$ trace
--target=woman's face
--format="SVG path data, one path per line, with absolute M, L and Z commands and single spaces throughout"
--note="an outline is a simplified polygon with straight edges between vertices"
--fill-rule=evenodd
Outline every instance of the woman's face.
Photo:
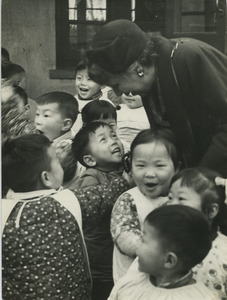
M 134 96 L 130 94 L 128 95 L 122 94 L 122 99 L 123 103 L 127 105 L 130 109 L 135 109 L 141 107 L 143 105 L 141 97 L 138 95 L 134 95 Z
M 148 67 L 143 67 L 143 72 L 140 74 L 144 74 L 141 76 L 139 76 L 139 73 L 135 66 L 131 66 L 125 73 L 118 75 L 114 75 L 108 78 L 107 81 L 107 85 L 112 87 L 112 88 L 115 93 L 115 94 L 120 95 L 123 93 L 127 95 L 130 93 L 133 95 L 139 95 L 143 97 L 150 91 L 153 84 L 155 80 L 155 68 L 154 66 Z

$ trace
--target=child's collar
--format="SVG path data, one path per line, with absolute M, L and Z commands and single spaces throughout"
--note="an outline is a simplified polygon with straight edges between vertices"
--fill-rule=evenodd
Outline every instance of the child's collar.
M 47 189 L 34 191 L 18 193 L 11 190 L 10 189 L 6 196 L 7 199 L 23 200 L 39 198 L 53 194 L 62 189 L 62 187 L 57 190 L 53 189 Z
M 180 278 L 172 282 L 168 282 L 159 284 L 158 287 L 164 288 L 167 289 L 177 288 L 188 285 L 195 283 L 195 281 L 192 276 L 193 275 L 191 269 L 187 274 Z
M 51 142 L 54 144 L 55 144 L 63 140 L 64 140 L 68 143 L 72 143 L 72 136 L 73 138 L 72 127 L 71 129 L 62 135 L 56 138 Z
M 95 167 L 94 169 L 98 170 L 105 173 L 111 173 L 111 172 L 115 173 L 119 173 L 120 177 L 121 176 L 124 170 L 123 166 L 121 164 L 119 167 L 115 169 L 116 168 L 109 168 Z

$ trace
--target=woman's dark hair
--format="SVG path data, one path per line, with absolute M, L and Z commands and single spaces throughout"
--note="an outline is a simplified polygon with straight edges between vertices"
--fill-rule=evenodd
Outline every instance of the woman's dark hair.
M 145 144 L 153 142 L 160 143 L 164 145 L 173 163 L 175 169 L 179 168 L 179 159 L 177 145 L 175 137 L 173 133 L 173 132 L 168 129 L 164 128 L 160 128 L 162 129 L 151 130 L 153 129 L 148 129 L 144 130 L 139 133 L 138 134 L 133 141 L 130 148 L 130 152 L 124 156 L 124 165 L 126 166 L 126 170 L 128 173 L 131 169 L 131 164 L 134 150 L 138 145 Z
M 211 242 L 209 226 L 208 222 L 203 214 L 199 211 L 191 207 L 179 205 L 174 205 L 170 206 L 162 206 L 154 210 L 146 217 L 145 222 L 146 222 L 157 230 L 163 248 L 176 254 L 182 266 L 182 271 L 187 272 L 193 267 L 205 258 L 211 248 Z
M 111 103 L 105 100 L 93 100 L 85 105 L 81 112 L 83 124 L 87 124 L 94 121 L 102 119 L 104 120 L 107 119 L 112 118 L 116 120 L 117 120 L 117 116 L 116 109 Z
M 47 153 L 48 148 L 52 145 L 49 139 L 43 135 L 37 134 L 30 134 L 28 135 L 24 135 L 14 139 L 9 139 L 4 142 L 2 149 L 2 168 L 3 188 L 9 188 L 16 192 L 27 192 L 32 191 L 36 189 L 40 182 L 40 176 L 42 172 L 46 170 L 49 171 L 51 167 L 50 164 L 50 160 Z
M 174 175 L 171 181 L 171 185 L 175 182 L 180 179 L 181 181 L 181 186 L 186 186 L 194 190 L 198 194 L 200 195 L 202 212 L 207 216 L 211 208 L 211 205 L 214 203 L 218 204 L 219 210 L 217 216 L 213 219 L 212 226 L 212 231 L 216 232 L 219 226 L 221 232 L 227 236 L 227 206 L 225 202 L 226 195 L 225 194 L 225 186 L 217 185 L 215 181 L 216 177 L 222 177 L 216 172 L 207 168 L 201 167 L 197 168 L 190 168 L 182 170 Z
M 137 60 L 140 63 L 144 66 L 150 66 L 154 64 L 154 60 L 158 55 L 158 49 L 159 45 L 163 38 L 159 33 L 152 32 L 148 32 L 147 34 L 146 32 L 146 43 L 145 47 L 143 51 L 140 55 Z M 85 65 L 87 65 L 89 77 L 94 81 L 97 82 L 102 85 L 108 83 L 107 79 L 112 77 L 115 75 L 122 75 L 123 73 L 127 73 L 127 69 L 120 73 L 112 73 L 99 66 L 98 64 L 93 63 L 89 63 L 89 59 L 86 57 L 86 53 L 84 50 L 82 53 L 82 58 L 84 62 Z

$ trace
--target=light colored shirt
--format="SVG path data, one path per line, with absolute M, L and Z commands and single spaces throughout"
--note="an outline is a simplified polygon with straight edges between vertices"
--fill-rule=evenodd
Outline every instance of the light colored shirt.
M 117 111 L 117 120 L 118 134 L 119 138 L 126 141 L 131 144 L 131 143 L 138 133 L 143 130 L 146 129 L 150 128 L 150 124 L 147 117 L 145 110 L 143 106 L 138 108 L 133 109 L 129 108 L 126 104 L 122 104 L 120 105 L 121 109 Z
M 220 299 L 215 296 L 204 284 L 200 282 L 192 284 L 182 286 L 174 288 L 164 288 L 155 286 L 151 283 L 149 274 L 138 271 L 138 259 L 135 260 L 129 269 L 126 275 L 119 280 L 113 288 L 108 300 L 216 300 Z

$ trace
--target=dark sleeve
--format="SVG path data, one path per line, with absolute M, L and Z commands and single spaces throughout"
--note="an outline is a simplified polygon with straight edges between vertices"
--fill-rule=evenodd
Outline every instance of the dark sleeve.
M 208 167 L 219 172 L 225 179 L 227 176 L 227 124 L 224 124 L 219 126 L 217 132 L 213 137 L 211 143 L 200 162 L 200 165 L 203 166 Z
M 95 187 L 77 190 L 74 191 L 77 197 L 81 207 L 82 216 L 83 224 L 83 228 L 94 225 L 101 218 L 106 214 L 110 214 L 114 204 L 118 197 L 129 188 L 128 184 L 126 180 L 121 178 L 114 178 L 106 184 L 102 185 L 98 185 Z
M 187 99 L 186 110 L 194 109 L 194 113 L 191 113 L 190 120 L 193 126 L 199 125 L 201 132 L 200 138 L 196 139 L 198 144 L 202 143 L 205 134 L 209 140 L 208 146 L 202 151 L 202 155 L 199 164 L 213 169 L 219 172 L 224 176 L 227 176 L 227 57 L 216 49 L 200 41 L 190 40 L 185 40 L 179 47 L 174 55 L 174 64 L 179 82 L 180 88 L 184 99 Z

